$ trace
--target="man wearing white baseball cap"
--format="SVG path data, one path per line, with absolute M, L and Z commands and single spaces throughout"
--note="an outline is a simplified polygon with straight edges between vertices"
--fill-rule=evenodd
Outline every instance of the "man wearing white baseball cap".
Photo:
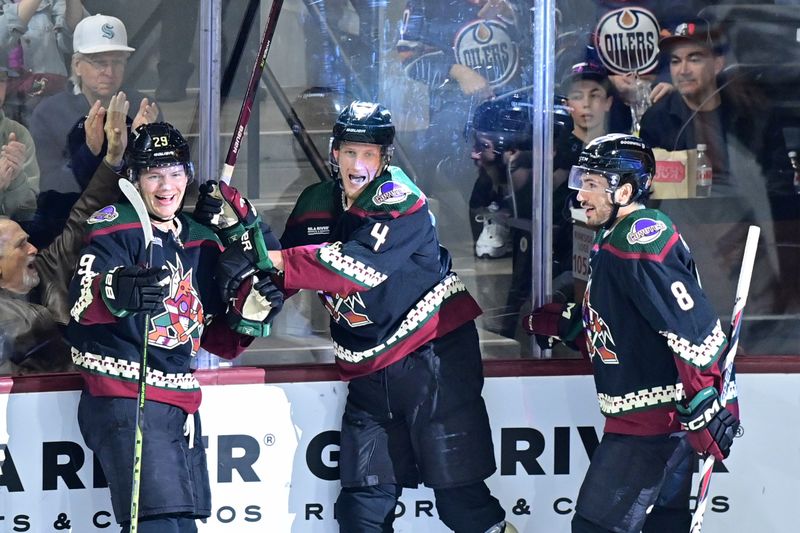
M 105 155 L 102 130 L 84 128 L 84 117 L 104 114 L 112 97 L 122 89 L 127 60 L 134 48 L 128 46 L 127 31 L 123 22 L 115 17 L 98 14 L 81 19 L 73 33 L 73 54 L 71 62 L 71 85 L 64 91 L 43 100 L 36 108 L 31 118 L 30 129 L 37 147 L 37 156 L 41 173 L 37 215 L 28 230 L 32 242 L 38 247 L 46 246 L 61 230 L 72 206 L 86 186 Z M 136 90 L 123 89 L 130 104 L 128 124 L 135 127 L 143 123 L 163 120 L 157 107 Z

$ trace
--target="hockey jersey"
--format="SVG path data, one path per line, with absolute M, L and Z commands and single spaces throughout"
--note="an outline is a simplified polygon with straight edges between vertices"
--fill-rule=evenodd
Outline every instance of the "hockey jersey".
M 147 354 L 146 395 L 148 399 L 177 406 L 189 413 L 195 413 L 202 399 L 199 385 L 190 368 L 191 360 L 201 346 L 211 352 L 226 358 L 237 357 L 253 338 L 230 331 L 222 315 L 227 311 L 212 276 L 222 248 L 220 241 L 212 231 L 196 222 L 189 214 L 179 214 L 179 235 L 153 227 L 152 266 L 163 266 L 169 270 L 169 290 L 162 307 L 150 314 L 147 326 Z M 87 221 L 87 244 L 82 252 L 77 271 L 70 284 L 71 318 L 66 336 L 72 347 L 73 362 L 83 375 L 86 389 L 94 396 L 137 397 L 139 369 L 145 332 L 142 325 L 146 314 L 138 313 L 117 318 L 111 313 L 100 294 L 101 275 L 118 266 L 143 265 L 147 262 L 143 231 L 138 217 L 132 206 L 126 203 L 108 206 L 94 213 Z
M 284 287 L 289 291 L 303 289 L 317 290 L 322 303 L 331 315 L 330 326 L 336 360 L 342 379 L 346 380 L 372 373 L 401 359 L 424 343 L 442 336 L 478 316 L 481 310 L 456 274 L 450 271 L 448 254 L 439 244 L 426 197 L 398 167 L 391 167 L 366 186 L 352 206 L 344 210 L 343 193 L 338 182 L 325 182 L 310 186 L 300 196 L 289 218 L 281 240 L 284 263 Z
M 528 42 L 532 2 L 504 0 L 493 6 L 483 6 L 471 1 L 447 2 L 424 0 L 409 0 L 406 5 L 396 48 L 401 53 L 411 52 L 404 62 L 405 71 L 413 79 L 426 82 L 430 87 L 439 87 L 446 81 L 450 67 L 454 64 L 462 64 L 481 74 L 495 91 L 528 85 L 530 81 L 529 54 L 525 53 L 526 47 L 518 43 Z
M 653 209 L 642 209 L 629 214 L 608 231 L 599 231 L 590 254 L 590 277 L 583 301 L 582 318 L 588 352 L 592 361 L 599 403 L 606 420 L 605 432 L 641 435 L 666 434 L 680 430 L 673 403 L 684 398 L 690 398 L 708 385 L 721 389 L 720 357 L 728 344 L 719 320 L 702 290 L 690 250 L 669 218 L 661 212 Z M 735 386 L 731 386 L 729 400 L 735 400 Z

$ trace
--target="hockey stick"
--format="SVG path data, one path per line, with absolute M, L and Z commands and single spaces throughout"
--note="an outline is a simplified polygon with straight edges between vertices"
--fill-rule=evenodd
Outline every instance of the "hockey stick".
M 147 355 L 148 337 L 148 327 L 150 320 L 150 313 L 146 312 L 144 322 L 144 337 L 138 377 L 138 390 L 134 449 L 133 472 L 131 492 L 130 521 L 130 533 L 136 533 L 138 526 L 138 514 L 143 444 L 143 431 L 146 388 Z M 140 221 L 143 230 L 147 262 L 144 268 L 149 268 L 152 263 L 152 253 L 153 231 L 151 222 L 145 205 L 138 191 L 131 182 L 123 178 L 118 181 L 121 190 L 133 207 Z
M 252 106 L 261 76 L 276 28 L 279 15 L 283 4 L 283 0 L 273 0 L 257 58 L 252 70 L 243 103 L 234 130 L 230 146 L 227 153 L 220 180 L 226 183 L 230 183 L 246 127 L 250 119 Z
M 727 401 L 733 366 L 733 362 L 738 346 L 742 317 L 748 294 L 757 248 L 760 231 L 759 226 L 749 226 L 735 297 L 729 336 L 729 345 L 726 352 L 723 369 L 723 381 L 721 395 L 721 403 L 724 408 Z M 697 505 L 691 521 L 690 533 L 700 533 L 709 493 L 710 481 L 713 470 L 715 459 L 712 455 L 706 454 L 703 461 L 700 482 L 697 493 Z

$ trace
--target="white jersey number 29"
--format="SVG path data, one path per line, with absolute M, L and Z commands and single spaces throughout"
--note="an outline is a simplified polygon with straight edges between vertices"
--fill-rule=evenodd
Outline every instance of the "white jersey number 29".
M 687 311 L 694 307 L 694 301 L 684 285 L 681 281 L 677 281 L 671 284 L 671 291 L 681 309 Z
M 373 251 L 377 252 L 382 245 L 386 240 L 386 237 L 389 231 L 389 227 L 380 223 L 377 223 L 372 227 L 370 235 L 376 239 L 376 241 L 373 247 Z

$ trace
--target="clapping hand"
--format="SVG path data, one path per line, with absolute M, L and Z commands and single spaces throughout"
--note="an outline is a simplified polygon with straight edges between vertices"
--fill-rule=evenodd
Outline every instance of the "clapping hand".
M 111 98 L 107 112 L 107 117 L 104 126 L 104 134 L 108 142 L 107 150 L 105 158 L 106 163 L 113 168 L 117 168 L 121 165 L 123 156 L 128 143 L 128 135 L 126 119 L 130 104 L 127 100 L 125 93 L 121 91 Z
M 16 134 L 11 132 L 8 138 L 8 142 L 0 148 L 0 191 L 5 190 L 17 177 L 21 171 L 25 160 L 26 148 L 24 144 L 16 140 Z

